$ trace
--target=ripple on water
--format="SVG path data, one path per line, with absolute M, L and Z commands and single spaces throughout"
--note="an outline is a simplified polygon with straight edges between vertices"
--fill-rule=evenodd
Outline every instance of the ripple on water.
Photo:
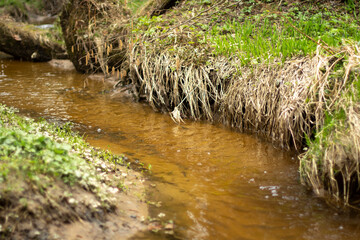
M 164 203 L 161 208 L 154 207 L 151 212 L 155 218 L 162 212 L 166 218 L 174 219 L 177 233 L 185 239 L 264 239 L 268 240 L 283 239 L 337 239 L 358 240 L 360 233 L 360 217 L 339 214 L 334 217 L 334 210 L 328 208 L 323 201 L 316 198 L 301 185 L 298 180 L 297 162 L 292 158 L 293 154 L 278 149 L 256 137 L 232 131 L 225 127 L 190 121 L 183 125 L 175 125 L 167 114 L 154 113 L 152 109 L 142 104 L 110 98 L 112 85 L 106 85 L 102 81 L 90 80 L 84 89 L 84 75 L 71 72 L 61 72 L 45 63 L 33 63 L 10 61 L 3 61 L 0 70 L 0 101 L 28 113 L 35 113 L 46 118 L 71 121 L 88 135 L 87 139 L 97 146 L 111 150 L 116 153 L 127 152 L 127 156 L 132 159 L 139 159 L 147 165 L 152 164 L 152 183 L 156 186 L 149 189 L 149 201 Z M 146 239 L 151 239 L 155 235 L 149 235 Z

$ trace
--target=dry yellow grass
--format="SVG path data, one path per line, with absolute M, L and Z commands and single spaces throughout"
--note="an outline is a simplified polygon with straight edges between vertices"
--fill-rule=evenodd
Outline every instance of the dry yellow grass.
M 324 196 L 329 196 L 337 203 L 341 202 L 353 207 L 359 204 L 358 199 L 358 194 L 360 190 L 360 98 L 360 90 L 359 86 L 360 78 L 360 51 L 357 45 L 353 44 L 345 46 L 342 50 L 343 56 L 346 57 L 345 65 L 342 73 L 337 80 L 338 88 L 332 91 L 336 93 L 324 106 L 329 115 L 329 120 L 317 134 L 315 141 L 310 145 L 309 150 L 300 157 L 300 173 L 302 182 L 312 188 L 317 195 Z M 340 114 L 340 117 L 335 116 Z
M 242 131 L 251 132 L 265 136 L 271 141 L 287 149 L 294 147 L 300 151 L 306 146 L 306 136 L 312 140 L 315 133 L 322 134 L 326 114 L 334 114 L 344 108 L 347 117 L 327 135 L 323 142 L 316 145 L 310 141 L 310 150 L 301 157 L 301 176 L 303 183 L 312 187 L 318 195 L 327 192 L 348 205 L 352 196 L 359 192 L 359 100 L 347 97 L 353 90 L 353 81 L 359 78 L 359 51 L 357 45 L 349 42 L 343 44 L 342 49 L 331 49 L 330 53 L 320 45 L 313 56 L 293 58 L 284 62 L 275 59 L 272 63 L 262 64 L 242 65 L 240 60 L 235 57 L 229 58 L 212 54 L 213 47 L 206 43 L 197 42 L 196 33 L 183 29 L 180 23 L 153 34 L 137 34 L 132 32 L 134 25 L 132 21 L 124 29 L 124 15 L 105 25 L 100 25 L 99 20 L 108 21 L 110 14 L 106 11 L 110 11 L 102 1 L 91 0 L 92 5 L 83 6 L 82 19 L 89 20 L 88 7 L 97 21 L 87 23 L 76 29 L 85 30 L 85 34 L 74 35 L 68 47 L 74 49 L 74 45 L 80 46 L 79 54 L 75 57 L 80 69 L 87 71 L 101 69 L 105 74 L 109 74 L 109 69 L 114 72 L 120 72 L 120 80 L 123 85 L 130 84 L 137 99 L 147 101 L 154 109 L 169 113 L 176 123 L 181 123 L 183 118 L 190 118 L 196 120 L 203 119 L 213 122 L 220 122 Z M 183 24 L 188 24 L 197 17 L 208 13 L 213 7 L 209 7 L 190 19 L 184 20 Z M 96 35 L 105 29 L 109 34 Z M 73 22 L 68 27 L 73 27 L 77 24 Z M 132 33 L 125 38 L 126 32 Z M 69 16 L 78 16 L 73 12 Z M 82 1 L 72 0 L 78 4 Z M 217 4 L 226 4 L 224 1 Z M 86 68 L 85 59 L 88 63 Z

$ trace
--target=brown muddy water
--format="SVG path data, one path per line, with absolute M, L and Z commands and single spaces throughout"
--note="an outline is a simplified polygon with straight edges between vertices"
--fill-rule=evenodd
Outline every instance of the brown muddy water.
M 152 166 L 149 178 L 148 200 L 155 203 L 162 202 L 161 207 L 151 207 L 151 216 L 155 217 L 162 213 L 164 220 L 172 219 L 175 223 L 175 236 L 169 236 L 144 233 L 137 235 L 134 239 L 261 239 L 348 239 L 360 240 L 360 218 L 357 214 L 340 212 L 327 206 L 324 201 L 315 197 L 299 183 L 298 164 L 295 154 L 280 150 L 258 137 L 232 131 L 227 128 L 206 123 L 189 121 L 180 126 L 175 124 L 168 115 L 156 113 L 145 104 L 131 102 L 109 90 L 112 85 L 106 85 L 100 80 L 89 80 L 84 88 L 85 76 L 72 71 L 67 71 L 52 67 L 47 63 L 34 63 L 0 60 L 0 102 L 20 109 L 21 113 L 34 117 L 41 116 L 49 120 L 73 122 L 77 130 L 86 133 L 88 141 L 93 145 L 107 149 L 119 154 L 123 153 L 131 159 L 140 161 Z

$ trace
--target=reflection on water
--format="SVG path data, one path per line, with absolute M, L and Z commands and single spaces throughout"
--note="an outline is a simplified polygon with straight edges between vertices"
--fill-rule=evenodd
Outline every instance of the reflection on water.
M 99 81 L 89 81 L 84 89 L 85 76 L 72 71 L 64 71 L 52 67 L 45 63 L 28 63 L 5 60 L 0 60 L 0 102 L 18 108 L 24 113 L 49 119 L 60 119 L 74 122 L 80 130 L 87 133 L 89 142 L 100 147 L 110 149 L 116 153 L 124 153 L 132 159 L 138 159 L 152 166 L 152 186 L 149 186 L 149 200 L 163 203 L 161 208 L 151 207 L 152 217 L 164 212 L 167 219 L 173 219 L 176 224 L 176 237 L 187 239 L 346 239 L 358 239 L 360 232 L 360 222 L 358 217 L 347 214 L 339 214 L 324 204 L 322 200 L 317 199 L 300 184 L 298 178 L 298 164 L 293 154 L 276 149 L 270 144 L 259 138 L 231 131 L 225 127 L 190 121 L 181 126 L 174 124 L 168 115 L 155 113 L 145 104 L 134 103 L 109 90 L 111 86 Z M 134 239 L 163 238 L 163 236 L 148 235 L 144 236 L 140 235 Z

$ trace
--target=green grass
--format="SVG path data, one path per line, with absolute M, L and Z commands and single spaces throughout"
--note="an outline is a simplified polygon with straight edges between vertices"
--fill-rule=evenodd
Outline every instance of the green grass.
M 40 9 L 43 7 L 43 3 L 42 0 L 4 0 L 0 1 L 0 7 L 13 6 L 17 7 L 22 10 L 25 10 L 24 5 L 25 4 L 27 4 L 34 7 L 38 9 Z
M 313 54 L 316 50 L 317 44 L 306 36 L 313 38 L 316 42 L 320 39 L 332 47 L 340 46 L 343 39 L 351 39 L 356 41 L 360 41 L 360 26 L 350 20 L 348 16 L 341 18 L 333 18 L 327 19 L 330 15 L 319 13 L 310 17 L 304 15 L 299 17 L 295 22 L 291 20 L 287 21 L 284 17 L 275 22 L 269 18 L 280 18 L 279 16 L 269 15 L 259 20 L 252 21 L 246 20 L 240 23 L 236 21 L 227 22 L 221 26 L 216 26 L 212 28 L 207 37 L 207 41 L 210 41 L 215 49 L 215 55 L 235 56 L 239 57 L 244 65 L 271 62 L 277 59 L 284 61 L 295 56 L 305 56 Z M 302 33 L 296 30 L 291 24 L 298 28 Z M 226 34 L 221 34 L 224 32 L 229 32 Z
M 343 39 L 360 42 L 360 26 L 356 11 L 350 10 L 355 7 L 351 1 L 334 9 L 327 10 L 332 6 L 312 6 L 296 3 L 286 11 L 280 12 L 276 9 L 263 10 L 259 7 L 262 3 L 254 1 L 244 1 L 248 2 L 238 13 L 229 16 L 232 10 L 228 8 L 215 10 L 207 20 L 200 17 L 192 22 L 186 22 L 198 13 L 196 11 L 190 17 L 190 12 L 182 13 L 184 24 L 174 27 L 179 23 L 171 20 L 165 21 L 161 16 L 157 18 L 141 17 L 134 22 L 132 32 L 140 37 L 148 36 L 166 49 L 180 49 L 177 53 L 184 52 L 180 47 L 187 46 L 193 52 L 195 46 L 211 46 L 206 52 L 212 55 L 231 57 L 238 57 L 243 65 L 248 65 L 278 62 L 283 62 L 294 57 L 312 56 L 317 48 L 319 40 L 332 48 L 341 46 Z M 172 28 L 181 29 L 183 36 L 177 36 L 173 33 Z M 194 5 L 200 5 L 197 1 Z
M 128 0 L 128 5 L 130 9 L 133 13 L 135 13 L 148 1 L 146 0 Z

